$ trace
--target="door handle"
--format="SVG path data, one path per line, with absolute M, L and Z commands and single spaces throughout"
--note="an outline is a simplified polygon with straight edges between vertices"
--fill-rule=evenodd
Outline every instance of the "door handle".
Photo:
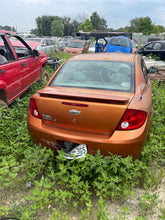
M 4 68 L 3 70 L 0 70 L 0 74 L 5 72 Z
M 27 63 L 22 63 L 21 65 L 22 67 L 27 65 Z

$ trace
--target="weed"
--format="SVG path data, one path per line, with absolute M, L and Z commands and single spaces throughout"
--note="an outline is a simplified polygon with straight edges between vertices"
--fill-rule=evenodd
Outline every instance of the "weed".
M 160 208 L 161 215 L 159 217 L 160 219 L 165 220 L 165 208 L 161 209 Z
M 26 121 L 29 102 L 31 95 L 44 86 L 37 82 L 22 96 L 11 105 L 8 111 L 2 108 L 0 110 L 6 113 L 0 119 L 0 189 L 1 196 L 0 205 L 0 216 L 10 216 L 11 213 L 22 220 L 30 220 L 38 217 L 41 211 L 50 215 L 52 219 L 60 219 L 67 220 L 67 213 L 74 210 L 80 213 L 82 219 L 92 219 L 91 213 L 97 203 L 97 212 L 95 217 L 101 220 L 108 220 L 108 214 L 105 199 L 115 199 L 126 200 L 135 187 L 139 186 L 145 188 L 146 190 L 150 187 L 157 187 L 163 175 L 162 163 L 165 159 L 165 125 L 165 116 L 164 112 L 165 106 L 165 94 L 164 83 L 158 87 L 157 83 L 153 81 L 153 98 L 154 112 L 149 142 L 145 144 L 144 148 L 139 159 L 132 161 L 132 157 L 122 158 L 118 156 L 110 155 L 105 157 L 98 151 L 95 156 L 88 154 L 86 157 L 79 160 L 73 160 L 67 161 L 63 156 L 61 150 L 55 158 L 53 151 L 35 145 L 30 139 L 27 128 Z M 157 194 L 150 195 L 147 191 L 140 199 L 140 209 L 141 217 L 137 217 L 136 220 L 144 220 L 146 213 L 153 212 L 153 208 L 157 206 Z M 4 200 L 9 197 L 15 198 L 15 191 L 19 192 L 23 189 L 28 194 L 25 198 L 25 202 L 17 204 L 17 209 L 6 205 Z M 126 219 L 129 214 L 129 210 L 126 206 L 121 214 L 121 219 Z M 23 184 L 29 181 L 33 182 L 31 188 L 27 189 Z M 165 212 L 162 208 L 160 219 L 165 219 Z M 51 75 L 55 71 L 49 69 Z M 94 195 L 97 201 L 92 200 Z M 58 53 L 56 57 L 62 56 Z M 22 187 L 19 186 L 22 182 Z
M 143 218 L 144 217 L 150 212 L 150 214 L 152 213 L 153 215 L 154 211 L 153 210 L 157 205 L 158 204 L 157 199 L 158 197 L 156 193 L 152 195 L 151 195 L 147 192 L 145 192 L 142 197 L 141 199 L 140 197 L 140 214 Z

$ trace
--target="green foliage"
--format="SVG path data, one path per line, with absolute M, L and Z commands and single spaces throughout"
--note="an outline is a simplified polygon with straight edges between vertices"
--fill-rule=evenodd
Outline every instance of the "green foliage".
M 44 16 L 46 15 L 42 16 L 40 18 L 40 16 L 36 18 L 37 30 L 37 35 L 40 36 L 51 36 L 51 26 L 53 21 L 55 20 L 58 21 L 56 20 L 61 20 L 61 18 L 57 16 Z
M 127 28 L 127 31 L 130 32 L 141 32 L 145 35 L 150 35 L 152 33 L 157 34 L 157 35 L 165 31 L 165 27 L 161 26 L 162 25 L 157 25 L 153 24 L 150 18 L 150 17 L 146 16 L 148 17 L 135 17 L 135 18 L 130 20 L 130 26 L 125 27 L 125 29 Z M 122 30 L 125 31 L 126 31 L 126 30 Z
M 93 26 L 96 31 L 106 31 L 107 30 L 107 26 L 106 21 L 103 17 L 102 19 L 99 14 L 95 11 L 95 13 L 94 11 L 90 17 L 90 20 Z
M 96 214 L 98 220 L 109 220 L 108 213 L 108 211 L 106 207 L 106 203 L 102 196 L 99 197 L 101 198 L 99 198 L 97 206 L 98 206 L 98 212 Z
M 79 26 L 78 31 L 81 30 L 85 32 L 90 32 L 95 31 L 95 30 L 92 25 L 91 21 L 89 19 L 85 19 L 87 20 L 82 24 Z
M 155 192 L 155 194 L 151 195 L 147 192 L 145 192 L 142 197 L 141 199 L 140 197 L 140 213 L 142 217 L 145 217 L 150 211 L 150 215 L 152 212 L 152 214 L 154 213 L 153 209 L 157 206 L 158 202 L 157 201 L 158 196 Z
M 17 32 L 16 31 L 15 27 L 10 27 L 12 26 L 4 25 L 6 26 L 2 26 L 1 25 L 2 29 L 6 30 L 11 31 Z
M 152 33 L 153 25 L 152 27 L 152 22 L 150 18 L 151 17 L 146 16 L 148 17 L 140 17 L 139 19 L 138 28 L 138 32 L 142 32 L 144 35 L 148 35 Z
M 159 219 L 165 220 L 165 208 L 164 208 L 160 210 L 161 214 L 159 217 L 161 218 Z
M 64 26 L 62 20 L 53 20 L 51 24 L 51 35 L 54 36 L 63 36 L 64 32 Z
M 78 15 L 79 19 L 73 19 L 72 21 L 70 17 L 49 16 L 45 16 L 45 15 L 37 17 L 36 20 L 37 28 L 31 30 L 31 33 L 36 34 L 39 36 L 75 36 L 75 35 L 78 30 L 91 31 L 95 31 L 93 30 L 100 31 L 114 31 L 113 29 L 114 28 L 108 28 L 107 25 L 107 21 L 103 18 L 96 11 L 91 14 L 90 19 L 86 16 L 82 18 L 81 19 L 81 15 Z M 146 16 L 147 17 L 136 17 L 130 20 L 130 24 L 129 26 L 121 27 L 115 31 L 130 32 L 141 32 L 145 35 L 149 35 L 153 33 L 157 35 L 165 31 L 165 27 L 161 25 L 157 25 L 153 23 L 152 22 L 150 17 Z M 3 26 L 6 27 L 8 31 L 9 30 L 14 30 L 14 27 L 11 28 L 10 26 Z M 90 22 L 91 24 L 88 23 Z
M 120 219 L 123 220 L 121 219 L 125 220 L 130 218 L 127 216 L 131 214 L 131 213 L 127 206 L 126 205 L 123 209 L 123 210 L 120 214 Z

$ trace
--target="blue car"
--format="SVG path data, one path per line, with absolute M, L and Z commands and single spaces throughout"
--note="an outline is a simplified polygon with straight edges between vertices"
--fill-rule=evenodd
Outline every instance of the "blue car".
M 96 53 L 105 52 L 117 52 L 132 53 L 132 33 L 126 32 L 77 32 L 76 35 L 82 39 L 84 39 L 88 40 L 92 37 L 95 38 L 95 51 Z M 109 38 L 110 36 L 110 38 L 109 42 L 106 40 Z
M 131 40 L 128 38 L 124 36 L 113 36 L 115 37 L 111 37 L 104 51 L 107 52 L 119 52 L 128 53 L 132 53 L 132 40 Z

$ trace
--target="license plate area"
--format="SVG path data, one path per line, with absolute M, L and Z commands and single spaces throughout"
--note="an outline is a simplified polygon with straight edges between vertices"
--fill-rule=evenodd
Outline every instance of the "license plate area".
M 85 144 L 81 144 L 77 146 L 68 153 L 64 153 L 63 157 L 67 159 L 76 159 L 85 158 L 87 153 L 87 146 Z

